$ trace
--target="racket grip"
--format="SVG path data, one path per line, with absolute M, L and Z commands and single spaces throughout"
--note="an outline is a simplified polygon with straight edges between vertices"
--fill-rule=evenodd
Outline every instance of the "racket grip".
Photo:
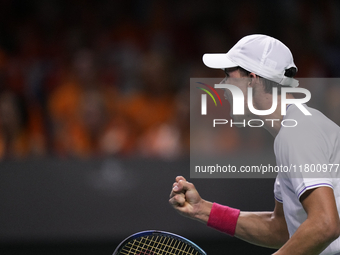
M 231 236 L 234 236 L 237 222 L 240 213 L 240 209 L 235 209 L 230 207 L 221 205 L 217 203 L 213 203 L 213 204 L 209 217 L 207 224 L 210 227 L 225 233 Z

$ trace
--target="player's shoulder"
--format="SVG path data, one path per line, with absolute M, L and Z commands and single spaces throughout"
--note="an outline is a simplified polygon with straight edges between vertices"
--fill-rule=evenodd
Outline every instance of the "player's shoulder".
M 294 121 L 295 125 L 293 126 L 282 126 L 276 138 L 275 139 L 275 143 L 288 144 L 293 144 L 305 142 L 311 140 L 317 141 L 326 140 L 340 136 L 340 127 L 324 115 L 323 113 L 316 109 L 304 105 L 311 115 L 305 115 L 296 105 L 291 105 L 288 109 L 284 120 L 289 120 Z
M 312 134 L 314 132 L 330 132 L 328 131 L 338 132 L 340 131 L 340 127 L 331 120 L 320 111 L 316 109 L 306 106 L 308 105 L 303 105 L 312 115 L 306 115 L 295 105 L 291 105 L 287 111 L 287 116 L 286 114 L 285 119 L 290 119 L 295 120 L 296 125 L 292 128 L 283 128 L 282 131 L 289 132 L 302 132 L 308 134 L 308 133 Z
M 290 105 L 287 111 L 286 118 L 292 118 L 297 120 L 301 122 L 302 124 L 307 123 L 323 123 L 318 121 L 326 121 L 326 122 L 330 121 L 330 119 L 326 117 L 323 113 L 318 110 L 311 107 L 309 107 L 305 104 L 301 105 L 312 115 L 305 115 L 307 114 L 303 113 L 301 109 L 295 105 Z

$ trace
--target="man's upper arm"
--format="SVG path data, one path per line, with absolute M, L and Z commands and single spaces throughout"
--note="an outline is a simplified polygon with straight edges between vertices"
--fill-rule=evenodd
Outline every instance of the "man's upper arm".
M 322 186 L 314 189 L 308 190 L 299 198 L 307 214 L 307 218 L 313 220 L 314 224 L 319 224 L 327 227 L 327 231 L 331 234 L 338 235 L 340 232 L 340 221 L 333 190 L 332 188 L 326 186 Z
M 323 186 L 314 189 L 308 190 L 299 198 L 307 214 L 307 218 L 299 227 L 296 231 L 286 243 L 286 244 L 279 249 L 274 255 L 285 254 L 319 254 L 339 236 L 340 230 L 339 218 L 334 197 L 333 189 L 329 187 Z

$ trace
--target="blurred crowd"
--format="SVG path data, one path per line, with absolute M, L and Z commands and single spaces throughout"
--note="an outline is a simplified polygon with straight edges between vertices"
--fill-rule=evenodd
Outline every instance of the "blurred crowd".
M 107 0 L 101 1 L 59 0 L 39 1 L 1 0 L 0 8 L 0 159 L 24 159 L 30 157 L 43 157 L 76 158 L 109 156 L 130 157 L 146 157 L 172 159 L 188 155 L 190 143 L 189 86 L 191 77 L 223 77 L 223 72 L 206 68 L 201 60 L 203 54 L 209 52 L 225 52 L 242 37 L 248 34 L 261 33 L 273 36 L 284 42 L 293 52 L 295 62 L 299 69 L 297 77 L 340 77 L 340 2 L 330 0 L 319 1 L 267 0 L 256 1 L 158 0 Z M 322 87 L 314 86 L 309 88 L 324 111 L 339 124 L 340 86 L 336 84 Z M 249 146 L 262 150 L 268 143 L 267 135 L 261 131 L 252 139 L 247 138 L 244 130 L 232 129 L 223 143 L 230 150 L 240 149 L 244 146 Z

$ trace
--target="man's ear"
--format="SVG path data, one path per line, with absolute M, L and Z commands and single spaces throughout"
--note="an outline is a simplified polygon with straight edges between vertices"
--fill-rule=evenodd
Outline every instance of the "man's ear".
M 249 73 L 248 77 L 249 79 L 248 87 L 253 87 L 257 82 L 258 84 L 258 76 L 254 73 Z

